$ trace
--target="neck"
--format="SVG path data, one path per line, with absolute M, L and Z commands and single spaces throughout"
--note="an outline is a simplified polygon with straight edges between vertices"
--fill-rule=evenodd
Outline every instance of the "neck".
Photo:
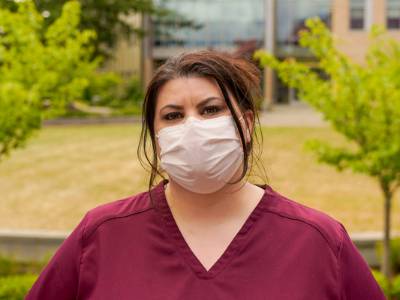
M 215 221 L 217 222 L 223 220 L 220 218 L 227 218 L 237 216 L 241 212 L 254 205 L 250 199 L 260 198 L 265 190 L 249 183 L 244 179 L 234 184 L 227 184 L 220 190 L 214 193 L 208 194 L 202 194 L 194 193 L 185 189 L 175 182 L 170 179 L 165 189 L 166 197 L 171 210 L 176 218 L 183 220 L 189 220 L 192 222 L 196 220 L 202 221 L 207 220 L 210 222 Z

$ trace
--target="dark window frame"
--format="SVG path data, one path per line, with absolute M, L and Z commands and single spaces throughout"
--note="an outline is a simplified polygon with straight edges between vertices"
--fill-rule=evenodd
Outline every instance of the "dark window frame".
M 386 3 L 386 25 L 387 29 L 391 30 L 395 30 L 400 29 L 400 0 L 395 0 L 398 2 L 387 0 Z M 395 11 L 398 13 L 394 17 L 390 15 Z
M 362 31 L 366 29 L 366 19 L 367 1 L 365 0 L 349 0 L 349 29 L 355 31 Z

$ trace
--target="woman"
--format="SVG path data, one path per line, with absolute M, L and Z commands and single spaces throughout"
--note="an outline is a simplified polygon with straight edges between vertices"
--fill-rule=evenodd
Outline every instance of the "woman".
M 256 185 L 248 181 L 249 169 L 253 164 L 256 111 L 255 102 L 259 93 L 260 74 L 256 66 L 244 59 L 212 51 L 202 51 L 183 54 L 170 59 L 158 69 L 148 87 L 143 107 L 143 125 L 138 154 L 143 163 L 143 154 L 150 165 L 149 191 L 91 209 L 58 250 L 27 295 L 27 300 L 96 299 L 204 299 L 355 300 L 376 300 L 385 299 L 368 266 L 354 245 L 342 224 L 323 213 L 290 200 L 279 194 L 266 184 Z M 158 175 L 163 176 L 161 181 L 153 186 Z

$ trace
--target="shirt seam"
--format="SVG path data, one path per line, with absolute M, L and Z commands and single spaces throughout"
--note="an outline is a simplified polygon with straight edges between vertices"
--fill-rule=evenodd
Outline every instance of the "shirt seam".
M 122 218 L 148 211 L 149 210 L 154 208 L 152 207 L 147 207 L 144 209 L 128 213 L 126 214 L 117 216 L 113 216 L 107 217 L 102 220 L 97 222 L 94 226 L 92 231 L 91 231 L 89 235 L 85 236 L 85 234 L 87 231 L 87 225 L 90 212 L 90 211 L 85 214 L 83 227 L 82 230 L 79 241 L 80 246 L 78 274 L 78 287 L 77 291 L 76 300 L 78 300 L 78 298 L 81 286 L 81 271 L 83 263 L 83 259 L 85 251 L 85 243 L 97 230 L 102 224 L 113 219 Z
M 304 223 L 312 227 L 318 231 L 319 233 L 324 239 L 330 249 L 336 258 L 337 258 L 338 254 L 337 253 L 333 248 L 330 241 L 329 240 L 324 232 L 320 229 L 318 225 L 312 222 L 300 217 L 294 216 L 280 212 L 272 210 L 267 208 L 265 211 L 266 212 L 272 213 L 286 218 Z
M 80 238 L 80 249 L 79 258 L 78 277 L 78 285 L 76 297 L 76 300 L 78 300 L 78 297 L 80 293 L 81 279 L 81 268 L 83 263 L 84 249 L 84 235 L 85 231 L 88 221 L 88 217 L 89 211 L 87 214 L 86 212 L 84 219 L 85 219 L 82 230 Z
M 154 209 L 154 207 L 150 206 L 152 207 L 147 207 L 143 209 L 137 211 L 131 212 L 121 215 L 105 217 L 105 218 L 101 220 L 96 222 L 91 229 L 90 233 L 85 237 L 86 240 L 90 239 L 91 236 L 97 231 L 99 227 L 105 223 L 114 219 L 125 218 L 134 215 L 138 214 Z
M 338 283 L 337 281 L 337 283 L 339 295 L 339 299 L 342 300 L 342 299 L 345 300 L 342 293 L 342 282 L 343 282 L 342 278 L 342 274 L 343 274 L 340 262 L 344 241 L 345 232 L 342 224 L 340 224 L 342 235 L 341 233 L 341 238 L 338 252 L 337 261 Z

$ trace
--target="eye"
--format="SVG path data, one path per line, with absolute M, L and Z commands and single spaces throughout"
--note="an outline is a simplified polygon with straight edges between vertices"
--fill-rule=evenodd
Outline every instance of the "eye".
M 217 106 L 208 106 L 203 109 L 203 114 L 208 114 L 206 115 L 215 114 L 221 111 L 221 108 Z
M 169 113 L 163 116 L 163 119 L 166 120 L 174 120 L 179 118 L 183 116 L 182 115 L 180 112 L 173 112 Z

